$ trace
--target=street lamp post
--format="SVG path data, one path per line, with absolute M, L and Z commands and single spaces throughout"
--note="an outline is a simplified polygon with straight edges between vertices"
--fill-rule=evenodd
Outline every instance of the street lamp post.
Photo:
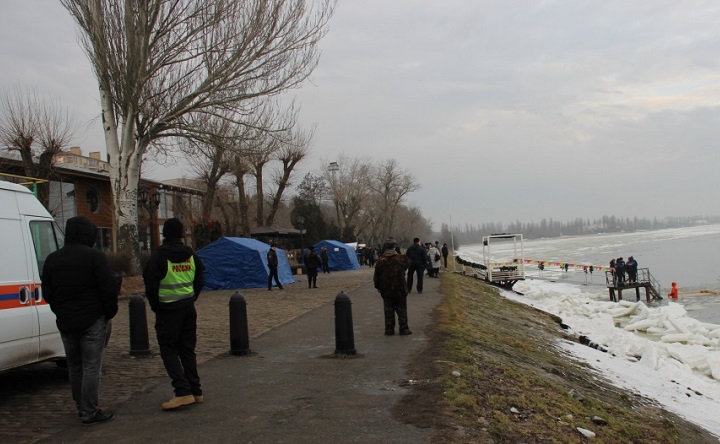
M 138 204 L 147 210 L 149 217 L 150 243 L 150 251 L 154 251 L 157 247 L 157 243 L 155 239 L 155 210 L 159 207 L 160 201 L 160 194 L 156 191 L 152 192 L 146 188 L 139 189 Z
M 301 216 L 297 217 L 297 223 L 300 230 L 301 238 L 301 252 L 304 247 L 304 226 L 305 218 Z

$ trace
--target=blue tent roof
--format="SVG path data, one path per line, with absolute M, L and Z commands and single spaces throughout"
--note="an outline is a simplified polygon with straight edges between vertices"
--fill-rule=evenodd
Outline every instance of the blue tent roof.
M 323 246 L 327 247 L 329 263 L 329 269 L 333 271 L 355 270 L 360 268 L 355 249 L 350 246 L 335 240 L 323 240 L 314 245 L 315 251 L 319 254 Z
M 224 237 L 203 248 L 197 252 L 205 267 L 205 289 L 211 290 L 224 289 L 258 288 L 267 287 L 269 270 L 266 255 L 270 248 L 268 244 L 254 239 L 231 237 Z M 277 248 L 278 263 L 278 274 L 280 281 L 283 285 L 296 282 L 293 276 L 285 251 Z

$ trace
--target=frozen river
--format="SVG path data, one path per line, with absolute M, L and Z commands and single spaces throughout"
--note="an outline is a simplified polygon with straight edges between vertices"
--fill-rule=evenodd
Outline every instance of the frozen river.
M 681 293 L 699 290 L 720 291 L 720 225 L 707 225 L 693 227 L 629 233 L 603 234 L 531 240 L 526 240 L 523 244 L 524 259 L 540 261 L 590 265 L 607 267 L 611 258 L 623 257 L 626 261 L 630 255 L 636 259 L 640 268 L 648 268 L 661 285 L 663 296 L 668 290 L 672 281 L 678 282 Z M 690 315 L 701 321 L 720 324 L 720 295 L 685 295 L 683 304 Z M 604 272 L 595 271 L 592 276 L 586 274 L 580 269 L 570 269 L 567 273 L 561 272 L 558 267 L 546 266 L 541 278 L 552 281 L 587 284 L 591 287 L 597 287 L 598 292 L 606 292 Z M 492 242 L 491 247 L 491 260 L 499 262 L 510 261 L 515 258 L 512 243 Z M 461 246 L 457 252 L 463 258 L 476 262 L 482 262 L 482 244 Z M 526 275 L 528 279 L 539 278 L 539 271 L 536 264 L 526 264 Z

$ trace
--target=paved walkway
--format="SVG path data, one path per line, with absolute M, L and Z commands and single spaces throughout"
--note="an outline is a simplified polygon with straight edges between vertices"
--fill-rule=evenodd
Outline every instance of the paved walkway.
M 189 442 L 278 443 L 367 442 L 421 443 L 429 441 L 433 431 L 397 422 L 391 418 L 390 408 L 407 392 L 401 383 L 407 379 L 405 366 L 413 354 L 422 348 L 426 340 L 424 331 L 429 324 L 432 310 L 439 303 L 438 280 L 426 278 L 424 294 L 411 293 L 408 298 L 409 325 L 414 334 L 409 336 L 384 336 L 382 300 L 370 283 L 348 293 L 352 301 L 355 345 L 359 355 L 354 358 L 335 358 L 334 304 L 326 304 L 250 341 L 251 355 L 245 357 L 224 355 L 204 363 L 199 368 L 206 402 L 170 412 L 161 411 L 160 405 L 172 395 L 169 379 L 164 380 L 146 393 L 135 396 L 117 407 L 115 420 L 109 423 L 91 426 L 71 425 L 41 442 L 99 442 L 128 443 L 157 441 L 183 443 Z

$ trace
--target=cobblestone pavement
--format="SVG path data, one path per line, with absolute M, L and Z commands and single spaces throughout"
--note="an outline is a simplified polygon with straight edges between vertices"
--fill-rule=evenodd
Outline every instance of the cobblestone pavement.
M 67 381 L 67 371 L 59 368 L 53 363 L 42 363 L 0 374 L 0 442 L 31 443 L 51 437 L 70 424 L 78 421 Z M 285 290 L 249 289 L 238 290 L 246 299 L 251 350 L 252 339 L 307 312 L 325 304 L 332 303 L 340 291 L 349 292 L 372 280 L 372 268 L 364 267 L 360 270 L 335 272 L 318 276 L 318 289 L 307 289 L 306 276 L 296 276 L 301 282 L 285 286 Z M 141 393 L 145 393 L 162 382 L 167 385 L 168 397 L 172 396 L 172 389 L 159 356 L 153 325 L 154 316 L 147 306 L 148 329 L 151 357 L 137 358 L 129 355 L 128 304 L 130 296 L 122 296 L 120 302 L 119 313 L 113 321 L 113 333 L 104 357 L 100 404 L 102 408 L 112 411 L 118 405 Z M 224 291 L 204 292 L 196 304 L 198 312 L 198 338 L 197 355 L 199 365 L 215 357 L 229 354 L 229 299 L 236 291 Z

